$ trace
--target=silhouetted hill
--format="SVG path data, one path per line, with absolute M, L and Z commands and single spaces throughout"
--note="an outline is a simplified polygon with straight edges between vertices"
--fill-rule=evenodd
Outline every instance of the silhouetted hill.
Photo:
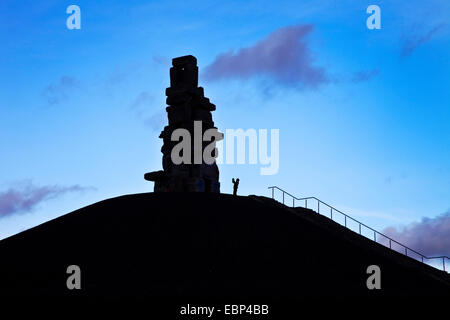
M 0 241 L 0 296 L 20 296 L 39 297 L 48 296 L 117 299 L 122 297 L 142 299 L 167 297 L 188 303 L 194 298 L 222 299 L 300 299 L 306 297 L 332 296 L 336 297 L 351 296 L 381 297 L 392 296 L 448 296 L 450 292 L 450 279 L 448 275 L 371 241 L 310 210 L 300 208 L 292 209 L 265 197 L 235 197 L 225 194 L 191 193 L 150 193 L 123 196 L 99 202 L 68 214 L 6 239 Z M 66 267 L 74 264 L 81 267 L 82 290 L 68 290 L 66 286 Z M 381 267 L 381 290 L 368 290 L 366 286 L 366 267 L 374 264 Z

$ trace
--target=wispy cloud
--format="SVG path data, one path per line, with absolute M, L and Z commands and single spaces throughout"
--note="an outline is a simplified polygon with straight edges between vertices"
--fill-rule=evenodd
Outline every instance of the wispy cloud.
M 408 175 L 405 173 L 400 174 L 402 175 L 397 175 L 393 176 L 393 175 L 388 176 L 384 179 L 384 183 L 388 185 L 390 185 L 396 182 L 402 181 L 408 178 Z
M 166 114 L 165 109 L 163 108 L 157 112 L 150 116 L 148 116 L 148 111 L 151 110 L 153 111 L 152 105 L 155 101 L 154 96 L 147 91 L 141 91 L 134 99 L 130 105 L 130 109 L 134 111 L 137 117 L 143 120 L 143 123 L 154 131 L 160 131 L 164 126 L 164 122 Z
M 171 65 L 171 59 L 167 57 L 163 56 L 162 56 L 157 55 L 152 57 L 153 62 L 159 65 L 166 67 L 170 67 Z
M 87 188 L 77 185 L 69 186 L 59 186 L 55 185 L 49 186 L 35 186 L 32 182 L 28 181 L 21 184 L 19 187 L 13 188 L 0 192 L 0 218 L 10 216 L 16 214 L 24 213 L 32 211 L 36 206 L 45 201 L 56 198 L 64 194 L 71 192 L 78 192 L 86 190 Z
M 418 222 L 412 223 L 402 228 L 389 227 L 381 231 L 388 236 L 413 249 L 423 254 L 430 256 L 434 256 L 445 255 L 450 256 L 450 209 L 448 211 L 434 218 L 422 218 L 422 220 Z
M 408 34 L 408 36 L 404 38 L 403 44 L 401 48 L 401 55 L 404 57 L 411 55 L 411 53 L 417 49 L 418 47 L 424 43 L 429 41 L 440 29 L 444 27 L 445 24 L 441 23 L 441 24 L 435 26 L 426 32 L 425 33 L 421 33 L 414 31 Z
M 378 69 L 373 69 L 371 70 L 365 70 L 359 71 L 354 73 L 351 79 L 351 81 L 357 83 L 371 80 L 374 77 L 380 73 Z
M 329 78 L 325 69 L 321 67 L 314 65 L 314 57 L 310 49 L 307 41 L 307 37 L 314 29 L 313 25 L 308 24 L 284 27 L 276 30 L 263 39 L 252 46 L 230 51 L 219 55 L 212 64 L 206 67 L 204 74 L 207 80 L 215 80 L 227 78 L 246 79 L 256 76 L 263 76 L 270 77 L 278 83 L 283 85 L 315 88 L 324 83 L 328 82 Z
M 130 109 L 131 108 L 139 112 L 141 112 L 140 108 L 143 107 L 148 107 L 150 104 L 154 99 L 152 95 L 147 91 L 141 91 L 136 97 L 130 105 Z
M 106 80 L 106 84 L 108 85 L 112 85 L 113 86 L 121 84 L 134 77 L 140 72 L 141 72 L 143 68 L 143 64 L 141 62 L 137 62 L 135 63 L 129 64 L 125 66 L 119 67 L 115 67 L 112 71 L 111 73 Z
M 144 123 L 154 131 L 159 131 L 163 130 L 165 121 L 167 121 L 166 118 L 166 114 L 165 110 L 156 113 L 151 116 L 146 118 L 144 122 Z
M 64 100 L 68 98 L 70 91 L 74 89 L 78 85 L 78 81 L 73 77 L 64 75 L 59 80 L 57 83 L 51 84 L 46 87 L 43 92 L 43 96 L 49 105 L 53 105 L 58 104 Z

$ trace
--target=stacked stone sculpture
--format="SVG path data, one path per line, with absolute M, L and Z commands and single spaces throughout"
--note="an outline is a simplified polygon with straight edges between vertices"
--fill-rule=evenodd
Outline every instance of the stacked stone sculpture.
M 203 153 L 206 146 L 217 141 L 223 138 L 222 134 L 218 132 L 214 125 L 211 112 L 217 108 L 204 95 L 203 87 L 198 87 L 198 74 L 197 59 L 191 55 L 173 58 L 170 73 L 170 87 L 166 89 L 168 124 L 161 133 L 159 137 L 163 139 L 163 145 L 161 149 L 163 170 L 146 173 L 144 178 L 149 181 L 154 181 L 154 192 L 220 192 L 219 171 L 215 159 L 217 152 L 215 148 L 212 154 L 213 162 L 208 164 L 202 157 L 200 163 L 198 156 Z M 179 143 L 178 139 L 172 140 L 172 133 L 177 129 L 185 129 L 191 134 L 190 145 L 191 154 L 189 163 L 175 164 L 172 158 L 172 149 Z M 205 141 L 200 137 L 194 137 L 194 121 L 197 126 L 201 123 L 201 137 L 208 128 L 215 130 L 217 136 L 209 141 Z M 194 139 L 201 139 L 200 145 L 194 149 Z M 193 159 L 197 151 L 197 160 Z

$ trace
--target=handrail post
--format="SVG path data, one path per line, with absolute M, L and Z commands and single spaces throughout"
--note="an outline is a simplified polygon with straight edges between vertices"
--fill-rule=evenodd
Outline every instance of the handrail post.
M 272 186 L 272 199 L 274 199 L 274 188 Z
M 361 223 L 359 223 L 359 233 L 361 236 Z
M 332 221 L 333 217 L 333 208 L 330 207 L 330 218 Z
M 285 194 L 284 190 L 282 194 L 283 196 L 283 205 L 284 203 Z
M 307 208 L 307 199 L 305 199 L 305 208 Z
M 445 257 L 442 257 L 443 263 L 443 271 L 447 271 L 445 269 Z
M 344 223 L 346 228 L 347 226 L 347 218 L 346 220 L 347 216 L 345 214 L 344 216 Z
M 317 213 L 320 213 L 320 201 L 318 201 L 318 209 Z
M 374 240 L 376 243 L 376 231 L 374 231 Z
M 390 249 L 392 249 L 391 240 L 390 238 L 389 240 L 389 245 Z M 422 263 L 423 261 L 423 255 L 422 257 Z

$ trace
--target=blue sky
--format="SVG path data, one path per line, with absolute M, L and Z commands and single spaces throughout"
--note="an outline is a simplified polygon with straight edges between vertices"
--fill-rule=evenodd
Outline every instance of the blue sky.
M 445 221 L 432 229 L 443 234 L 440 240 L 450 249 L 450 29 L 448 22 L 449 1 L 219 1 L 6 1 L 0 3 L 0 89 L 0 210 L 0 239 L 91 203 L 119 195 L 153 191 L 153 185 L 143 179 L 143 173 L 161 168 L 161 141 L 158 136 L 165 123 L 165 88 L 169 86 L 170 58 L 189 54 L 196 55 L 200 71 L 200 84 L 217 108 L 213 115 L 217 127 L 223 132 L 228 128 L 280 129 L 280 167 L 277 175 L 261 176 L 259 165 L 223 165 L 219 166 L 223 193 L 232 193 L 231 177 L 240 177 L 239 194 L 269 195 L 268 186 L 277 185 L 298 196 L 315 196 L 380 230 L 390 227 L 415 227 L 435 221 Z M 301 29 L 310 25 L 310 31 L 284 44 L 280 60 L 264 73 L 254 69 L 244 78 L 234 65 L 249 62 L 269 66 L 274 56 L 260 57 L 258 43 L 266 47 L 282 38 L 288 28 Z M 306 67 L 322 71 L 327 78 L 312 87 L 308 76 L 283 78 L 287 70 L 277 68 L 286 56 L 291 58 L 293 69 Z M 66 9 L 71 3 L 81 7 L 81 30 L 68 30 Z M 371 3 L 381 7 L 381 30 L 368 30 L 366 9 Z M 206 76 L 204 71 L 218 66 L 218 57 L 230 54 L 228 77 Z M 239 55 L 241 48 L 248 48 L 249 55 Z

